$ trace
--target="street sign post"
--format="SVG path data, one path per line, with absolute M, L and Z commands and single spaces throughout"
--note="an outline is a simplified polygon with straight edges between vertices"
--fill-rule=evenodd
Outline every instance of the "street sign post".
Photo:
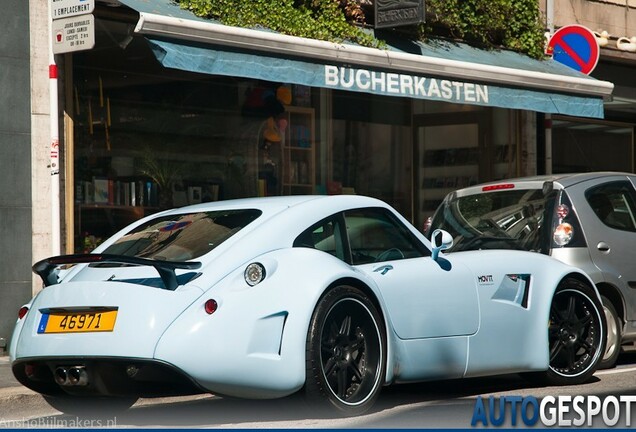
M 86 15 L 80 15 L 62 19 L 54 20 L 52 26 L 53 53 L 58 54 L 86 50 L 93 48 L 95 44 L 94 16 L 91 13 Z
M 553 59 L 585 74 L 588 75 L 593 71 L 597 64 L 600 56 L 600 50 L 595 37 L 592 31 L 585 27 L 580 25 L 569 25 L 562 27 L 556 31 L 550 39 L 548 44 L 547 53 L 552 55 Z
M 51 7 L 51 18 L 54 20 L 67 17 L 92 13 L 95 7 L 95 0 L 49 0 Z

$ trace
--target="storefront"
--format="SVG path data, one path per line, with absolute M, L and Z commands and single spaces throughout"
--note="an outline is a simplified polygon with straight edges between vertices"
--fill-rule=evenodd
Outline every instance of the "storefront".
M 585 171 L 612 171 L 635 172 L 635 152 L 634 129 L 636 125 L 636 85 L 633 79 L 633 66 L 626 62 L 609 61 L 602 57 L 592 75 L 598 79 L 610 81 L 615 84 L 612 100 L 605 103 L 605 119 L 574 118 L 556 116 L 552 122 L 552 153 L 551 163 L 553 173 Z
M 599 59 L 590 76 L 600 80 L 612 82 L 615 86 L 611 100 L 604 103 L 605 113 L 603 120 L 572 116 L 554 116 L 547 123 L 540 120 L 538 131 L 539 139 L 538 150 L 539 158 L 543 163 L 539 164 L 539 172 L 614 171 L 635 172 L 634 129 L 636 125 L 636 84 L 633 79 L 636 56 L 636 49 L 633 43 L 636 29 L 636 2 L 620 0 L 564 2 L 551 0 L 543 0 L 538 3 L 546 19 L 546 25 L 551 23 L 555 30 L 574 24 L 585 26 L 592 31 L 599 49 Z
M 414 45 L 380 50 L 303 40 L 261 31 L 230 28 L 203 21 L 165 0 L 121 0 L 96 7 L 96 46 L 92 50 L 65 56 L 65 110 L 69 117 L 65 148 L 67 189 L 66 250 L 88 250 L 125 224 L 163 208 L 215 200 L 268 195 L 354 193 L 375 196 L 388 202 L 419 226 L 449 190 L 478 182 L 526 174 L 527 154 L 534 144 L 535 112 L 602 118 L 603 99 L 611 94 L 612 84 L 582 77 L 553 62 L 538 62 L 513 53 L 486 52 L 455 44 Z

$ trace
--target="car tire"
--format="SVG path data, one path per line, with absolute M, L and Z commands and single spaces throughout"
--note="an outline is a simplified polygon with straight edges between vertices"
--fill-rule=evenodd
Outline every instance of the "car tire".
M 612 302 L 607 298 L 601 295 L 607 326 L 606 338 L 607 340 L 604 355 L 599 365 L 599 369 L 608 369 L 614 367 L 621 351 L 622 337 L 622 322 Z
M 374 404 L 384 383 L 386 360 L 386 339 L 383 321 L 375 305 L 361 290 L 350 286 L 338 286 L 327 292 L 319 302 L 312 316 L 306 342 L 306 379 L 304 390 L 307 401 L 315 408 L 322 408 L 323 413 L 351 416 L 363 414 Z
M 43 395 L 46 402 L 55 409 L 65 414 L 74 415 L 80 417 L 107 417 L 124 412 L 130 408 L 138 399 L 134 397 L 99 397 L 93 396 Z
M 588 286 L 577 279 L 566 278 L 555 291 L 550 309 L 549 328 L 549 369 L 542 374 L 543 382 L 548 385 L 571 385 L 580 384 L 588 381 L 597 369 L 605 350 L 606 332 L 605 315 L 603 311 L 603 307 L 595 292 Z

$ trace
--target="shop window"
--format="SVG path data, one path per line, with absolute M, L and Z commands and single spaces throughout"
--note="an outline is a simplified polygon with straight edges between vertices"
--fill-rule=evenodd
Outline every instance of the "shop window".
M 570 173 L 577 172 L 610 171 L 633 172 L 634 167 L 633 163 L 634 153 L 633 147 L 634 139 L 634 127 L 630 124 L 588 121 L 588 122 L 557 117 L 553 120 L 552 133 L 552 173 Z
M 410 101 L 405 98 L 393 98 L 384 96 L 356 95 L 345 92 L 333 92 L 334 117 L 331 123 L 333 141 L 329 163 L 331 170 L 326 188 L 327 193 L 361 194 L 378 198 L 390 204 L 406 217 L 410 219 L 412 212 L 411 196 L 412 190 L 412 144 L 410 121 Z
M 131 222 L 159 210 L 210 201 L 259 196 L 316 193 L 317 173 L 316 99 L 308 87 L 238 78 L 196 74 L 160 67 L 144 38 L 135 38 L 123 49 L 113 41 L 126 34 L 126 26 L 101 19 L 95 35 L 100 49 L 78 53 L 73 56 L 73 96 L 65 109 L 73 113 L 75 158 L 74 199 L 75 210 L 74 227 L 75 251 L 90 251 L 102 241 Z

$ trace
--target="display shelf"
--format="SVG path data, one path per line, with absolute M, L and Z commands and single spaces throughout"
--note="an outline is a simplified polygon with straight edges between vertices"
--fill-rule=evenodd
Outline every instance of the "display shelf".
M 285 131 L 282 149 L 284 161 L 283 165 L 282 186 L 284 195 L 301 194 L 313 194 L 315 186 L 315 113 L 313 108 L 303 107 L 287 106 L 285 114 L 288 123 Z

